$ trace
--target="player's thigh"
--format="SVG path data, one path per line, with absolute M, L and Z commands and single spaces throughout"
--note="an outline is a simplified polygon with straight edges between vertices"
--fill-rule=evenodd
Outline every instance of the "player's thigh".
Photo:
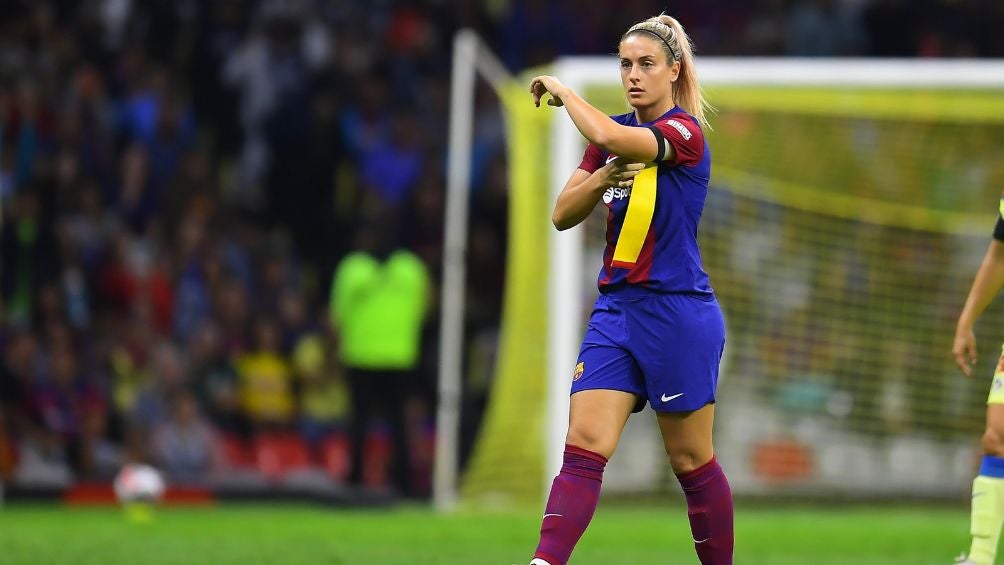
M 660 412 L 656 413 L 666 452 L 669 456 L 671 465 L 676 473 L 685 473 L 693 470 L 708 462 L 714 454 L 712 433 L 715 413 L 715 404 L 708 404 L 701 408 L 690 412 Z
M 638 398 L 635 394 L 618 390 L 600 389 L 590 389 L 577 392 L 570 397 L 569 429 L 566 440 L 568 444 L 588 450 L 608 458 L 613 454 L 627 420 L 635 408 Z
M 627 392 L 641 397 L 645 396 L 645 384 L 641 369 L 626 345 L 630 338 L 626 331 L 625 312 L 616 301 L 602 294 L 597 300 L 582 341 L 572 376 L 571 391 L 572 396 L 582 391 L 600 389 Z M 638 412 L 644 405 L 634 407 Z
M 635 396 L 636 403 L 632 410 L 638 413 L 644 406 L 644 398 L 646 390 L 643 374 L 639 365 L 627 349 L 611 340 L 595 328 L 591 326 L 587 331 L 580 350 L 572 376 L 571 391 L 572 397 L 582 392 L 592 390 L 608 390 L 629 393 Z
M 691 413 L 715 401 L 721 358 L 724 346 L 725 334 L 724 320 L 717 302 L 714 298 L 671 294 L 653 296 L 629 310 L 629 329 L 632 339 L 628 345 L 629 350 L 640 366 L 646 387 L 646 396 L 656 412 Z
M 644 405 L 645 386 L 640 367 L 623 344 L 629 339 L 625 333 L 624 312 L 611 298 L 601 295 L 597 300 L 584 336 L 572 377 L 569 422 L 567 440 L 569 444 L 595 452 L 609 458 L 615 449 L 626 421 L 632 412 L 639 411 Z

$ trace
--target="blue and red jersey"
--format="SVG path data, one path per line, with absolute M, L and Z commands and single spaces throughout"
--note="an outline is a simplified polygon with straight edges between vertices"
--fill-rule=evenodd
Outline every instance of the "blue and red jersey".
M 676 106 L 654 121 L 638 124 L 634 112 L 610 117 L 622 125 L 656 129 L 674 149 L 674 159 L 653 163 L 636 176 L 631 188 L 607 188 L 602 200 L 609 210 L 606 231 L 606 246 L 597 283 L 601 292 L 609 292 L 630 285 L 667 293 L 712 294 L 709 278 L 703 268 L 697 241 L 697 233 L 707 194 L 711 166 L 710 152 L 697 119 Z M 591 173 L 617 157 L 589 143 L 579 168 Z

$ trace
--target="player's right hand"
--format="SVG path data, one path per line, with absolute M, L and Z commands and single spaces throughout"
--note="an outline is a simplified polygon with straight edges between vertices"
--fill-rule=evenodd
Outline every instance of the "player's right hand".
M 965 376 L 971 376 L 972 365 L 976 360 L 976 342 L 974 333 L 971 327 L 959 327 L 956 331 L 952 349 L 953 354 L 957 365 Z
M 645 163 L 635 162 L 631 162 L 619 156 L 605 166 L 606 174 L 604 185 L 610 187 L 620 187 L 624 188 L 633 186 L 634 177 L 638 175 L 645 167 Z

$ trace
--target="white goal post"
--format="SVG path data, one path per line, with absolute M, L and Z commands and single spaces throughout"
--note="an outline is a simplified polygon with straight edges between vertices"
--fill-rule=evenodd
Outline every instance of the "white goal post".
M 468 208 L 471 169 L 470 165 L 476 80 L 478 72 L 496 90 L 513 78 L 474 31 L 466 29 L 458 32 L 454 39 L 450 103 L 448 162 L 443 259 L 443 279 L 441 293 L 437 429 L 433 478 L 433 499 L 436 510 L 447 511 L 456 506 L 462 371 Z

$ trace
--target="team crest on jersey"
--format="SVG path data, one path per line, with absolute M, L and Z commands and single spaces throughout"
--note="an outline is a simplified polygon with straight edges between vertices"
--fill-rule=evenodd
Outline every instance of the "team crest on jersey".
M 576 381 L 583 375 L 584 371 L 584 362 L 579 362 L 576 366 L 573 372 L 572 381 Z
M 669 119 L 666 123 L 678 131 L 682 136 L 686 140 L 691 140 L 692 134 L 687 127 L 680 122 L 674 119 Z

